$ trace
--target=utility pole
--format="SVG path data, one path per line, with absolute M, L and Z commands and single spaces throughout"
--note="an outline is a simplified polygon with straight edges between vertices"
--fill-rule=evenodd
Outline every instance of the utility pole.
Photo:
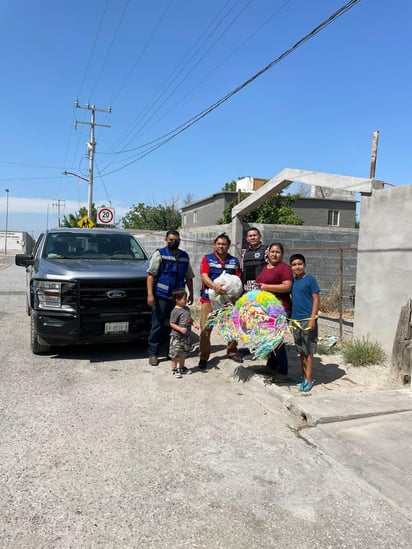
M 54 199 L 55 201 L 52 205 L 57 208 L 58 220 L 58 227 L 62 226 L 61 225 L 60 222 L 61 212 L 61 208 L 64 208 L 65 204 L 63 203 L 66 201 L 59 199 Z
M 9 205 L 8 207 L 9 194 L 10 190 L 7 188 L 5 188 L 4 191 L 6 194 L 6 208 L 5 227 L 5 231 L 4 250 L 4 254 L 6 257 L 7 253 L 7 249 L 8 229 L 8 211 Z
M 88 157 L 89 161 L 89 169 L 88 192 L 88 216 L 90 220 L 92 213 L 93 191 L 94 165 L 94 156 L 96 143 L 94 130 L 95 126 L 110 128 L 109 125 L 95 123 L 95 113 L 100 112 L 111 113 L 111 106 L 106 110 L 102 109 L 98 109 L 93 105 L 87 103 L 84 107 L 80 106 L 79 102 L 77 99 L 74 107 L 91 111 L 91 122 L 86 122 L 75 120 L 75 127 L 77 130 L 77 124 L 85 124 L 90 125 L 90 140 L 87 144 Z
M 372 149 L 371 153 L 370 172 L 369 178 L 371 179 L 375 179 L 376 166 L 377 156 L 378 147 L 379 131 L 374 131 L 373 134 Z

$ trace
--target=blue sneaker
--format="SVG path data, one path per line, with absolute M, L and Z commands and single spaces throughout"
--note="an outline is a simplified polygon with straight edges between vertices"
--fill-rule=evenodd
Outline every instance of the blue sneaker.
M 312 389 L 313 385 L 313 382 L 310 382 L 306 380 L 304 380 L 301 384 L 299 388 L 300 391 L 303 392 L 308 392 Z

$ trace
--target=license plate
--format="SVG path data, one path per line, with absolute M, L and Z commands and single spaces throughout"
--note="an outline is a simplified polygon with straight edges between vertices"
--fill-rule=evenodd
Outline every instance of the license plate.
M 111 334 L 128 333 L 129 327 L 129 322 L 107 322 L 109 323 L 105 323 L 105 334 Z

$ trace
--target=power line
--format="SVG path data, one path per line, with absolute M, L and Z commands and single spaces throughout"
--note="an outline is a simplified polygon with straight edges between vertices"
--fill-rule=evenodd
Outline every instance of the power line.
M 102 176 L 96 161 L 95 162 L 96 168 L 98 172 L 100 180 L 106 195 L 108 201 L 111 205 L 111 200 L 110 200 L 108 192 Z
M 278 8 L 256 29 L 235 48 L 232 51 L 229 55 L 228 55 L 210 71 L 194 86 L 183 96 L 167 111 L 163 113 L 161 117 L 154 121 L 152 125 L 147 129 L 150 129 L 162 120 L 169 114 L 189 96 L 206 81 L 238 51 L 241 48 L 254 36 L 276 15 L 292 0 L 287 0 Z
M 102 75 L 106 64 L 112 49 L 117 37 L 123 20 L 127 11 L 130 0 L 125 0 L 123 7 L 123 9 L 112 37 L 103 60 L 100 66 L 100 68 L 89 95 L 91 98 L 94 94 L 95 90 Z M 102 16 L 101 23 L 102 23 L 106 11 L 107 3 Z M 100 31 L 100 26 L 98 31 Z M 77 154 L 77 148 L 76 151 Z
M 361 1 L 362 0 L 351 0 L 336 11 L 330 16 L 302 38 L 291 47 L 243 83 L 210 106 L 205 109 L 173 130 L 154 140 L 141 146 L 141 148 L 152 144 L 158 142 L 158 143 L 136 158 L 117 169 L 103 174 L 106 176 L 117 172 L 140 160 L 144 157 L 150 154 L 202 119 L 212 112 L 269 70 L 274 66 L 279 63 L 301 46 L 315 36 L 321 31 Z
M 89 73 L 89 70 L 93 56 L 102 27 L 108 6 L 110 0 L 106 0 L 93 42 L 83 75 L 80 83 L 79 90 L 77 94 L 78 99 L 81 95 L 81 94 L 86 77 Z M 73 127 L 72 127 L 69 132 L 63 164 L 65 166 L 71 142 Z M 77 138 L 77 144 L 76 144 L 74 153 L 72 158 L 75 159 L 77 155 L 80 144 L 81 135 L 80 131 Z M 75 121 L 75 106 L 73 109 L 73 115 L 72 117 Z
M 156 124 L 160 121 L 168 114 L 171 112 L 180 104 L 195 90 L 202 84 L 242 47 L 266 25 L 276 15 L 288 4 L 293 0 L 285 0 L 283 4 L 279 7 L 256 29 L 249 35 L 234 49 L 200 81 L 193 87 L 176 103 L 167 111 L 151 125 L 148 129 L 152 128 Z M 149 144 L 145 144 L 129 149 L 125 149 L 115 152 L 99 152 L 100 155 L 118 155 L 135 151 L 145 147 Z M 107 168 L 110 164 L 116 161 L 112 161 L 105 167 Z M 150 144 L 157 141 L 157 139 L 149 143 Z
M 130 78 L 139 62 L 143 56 L 154 37 L 169 9 L 174 0 L 169 0 L 167 5 L 157 22 L 149 37 L 146 41 L 128 74 L 118 90 L 115 94 L 110 103 L 112 106 L 118 96 L 121 92 Z
M 49 169 L 53 169 L 55 170 L 60 168 L 56 166 L 52 166 L 37 164 L 27 163 L 11 161 L 6 161 L 0 160 L 0 164 L 3 165 L 11 165 L 24 168 L 36 168 Z
M 174 0 L 169 0 L 167 5 L 160 17 L 149 38 L 146 42 L 143 48 L 137 58 L 134 64 L 119 89 L 115 94 L 111 104 L 116 100 L 118 96 L 126 84 L 149 45 L 156 33 L 165 16 Z M 116 29 L 113 35 L 110 45 L 103 62 L 100 71 L 93 87 L 91 95 L 92 95 L 95 89 L 100 78 L 112 47 L 117 36 L 122 22 L 129 4 L 130 0 L 126 0 L 123 10 Z
M 102 63 L 94 84 L 90 93 L 90 97 L 92 97 L 99 81 L 103 72 L 104 68 L 109 56 L 116 38 L 119 32 L 121 24 L 126 13 L 130 0 L 126 0 L 124 5 L 123 10 L 112 38 L 108 48 L 104 59 Z
M 184 69 L 195 56 L 204 42 L 193 51 L 196 46 L 219 16 L 226 8 L 226 6 L 233 0 L 228 0 L 224 6 L 220 9 L 218 13 L 196 41 L 189 49 L 181 61 L 177 64 L 168 77 L 169 81 L 167 85 L 163 84 L 162 89 L 157 92 L 146 104 L 142 109 L 140 113 L 131 124 L 119 141 L 119 145 L 128 138 L 138 125 L 147 115 L 154 106 L 160 100 Z M 206 40 L 211 36 L 216 29 L 228 15 L 228 13 L 226 13 L 209 34 Z M 136 134 L 130 138 L 125 145 L 125 147 L 133 140 Z M 104 169 L 114 162 L 112 161 L 106 165 Z M 229 13 L 233 9 L 234 5 L 229 9 Z M 188 56 L 190 56 L 186 63 L 185 61 Z
M 109 1 L 110 0 L 106 0 L 106 2 L 101 16 L 92 47 L 89 56 L 82 78 L 77 96 L 79 98 L 81 94 L 84 82 L 86 77 L 89 72 L 89 69 L 98 38 L 100 34 L 107 9 Z
M 233 17 L 229 23 L 200 57 L 189 69 L 176 84 L 167 96 L 163 100 L 146 120 L 146 121 L 141 127 L 139 131 L 142 131 L 147 124 L 170 98 L 180 87 L 200 64 L 203 60 L 213 48 L 222 38 L 252 2 L 254 0 L 248 0 L 238 13 Z M 166 92 L 177 79 L 189 63 L 190 60 L 194 58 L 194 54 L 189 61 L 183 66 L 181 70 L 170 83 L 168 87 L 163 92 L 159 98 L 160 101 Z M 223 22 L 221 20 L 216 28 Z M 197 54 L 200 48 L 195 52 Z M 209 33 L 208 39 L 211 35 Z M 146 115 L 142 117 L 144 119 Z
M 139 117 L 133 125 L 120 140 L 120 143 L 125 140 L 138 125 L 140 121 L 141 123 L 146 117 L 146 121 L 141 126 L 127 142 L 124 147 L 126 147 L 144 128 L 161 108 L 184 82 L 212 49 L 227 32 L 232 25 L 236 22 L 246 9 L 251 4 L 252 0 L 247 0 L 246 4 L 237 11 L 215 40 L 185 74 L 167 96 L 149 117 L 149 113 L 155 106 L 156 102 L 159 102 L 163 98 L 167 91 L 183 72 L 183 71 L 195 58 L 201 49 L 223 24 L 237 5 L 236 0 L 230 7 L 231 0 L 229 0 L 221 9 L 206 28 L 189 51 L 191 54 L 189 59 L 184 63 L 189 54 L 186 54 L 182 60 L 176 67 L 174 72 L 178 70 L 179 65 L 183 65 L 169 83 L 163 91 L 158 93 L 153 99 L 146 104 Z M 266 24 L 286 6 L 292 0 L 287 0 L 279 7 L 253 32 L 218 65 L 211 71 L 195 86 L 157 120 L 148 127 L 151 128 L 168 114 L 209 77 L 228 59 Z M 143 145 L 129 149 L 123 149 L 117 152 L 109 153 L 98 153 L 114 156 L 133 151 L 146 147 L 148 145 Z M 110 166 L 120 162 L 127 162 L 128 158 L 118 161 L 114 158 L 106 164 L 102 171 L 107 170 Z M 196 43 L 199 44 L 193 53 L 191 53 Z M 209 29 L 211 29 L 209 33 L 205 36 Z

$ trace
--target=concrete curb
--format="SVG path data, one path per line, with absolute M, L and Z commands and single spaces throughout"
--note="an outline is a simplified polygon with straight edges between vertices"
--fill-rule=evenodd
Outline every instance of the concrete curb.
M 249 369 L 247 365 L 234 364 L 231 360 L 225 359 L 219 362 L 219 369 L 225 376 L 238 382 L 242 382 L 244 387 L 251 391 L 269 407 L 275 400 L 286 408 L 289 412 L 302 419 L 309 426 L 357 419 L 412 411 L 412 392 L 410 388 L 344 393 L 339 393 L 324 395 L 318 395 L 308 394 L 296 396 L 286 391 L 284 387 L 279 387 L 275 384 L 265 384 L 263 377 Z
M 289 410 L 306 421 L 307 425 L 314 426 L 321 424 L 346 421 L 354 419 L 365 418 L 412 411 L 412 393 L 410 389 L 396 389 L 376 391 L 371 391 L 355 393 L 341 393 L 326 395 L 312 396 L 311 398 L 293 399 L 290 405 Z

